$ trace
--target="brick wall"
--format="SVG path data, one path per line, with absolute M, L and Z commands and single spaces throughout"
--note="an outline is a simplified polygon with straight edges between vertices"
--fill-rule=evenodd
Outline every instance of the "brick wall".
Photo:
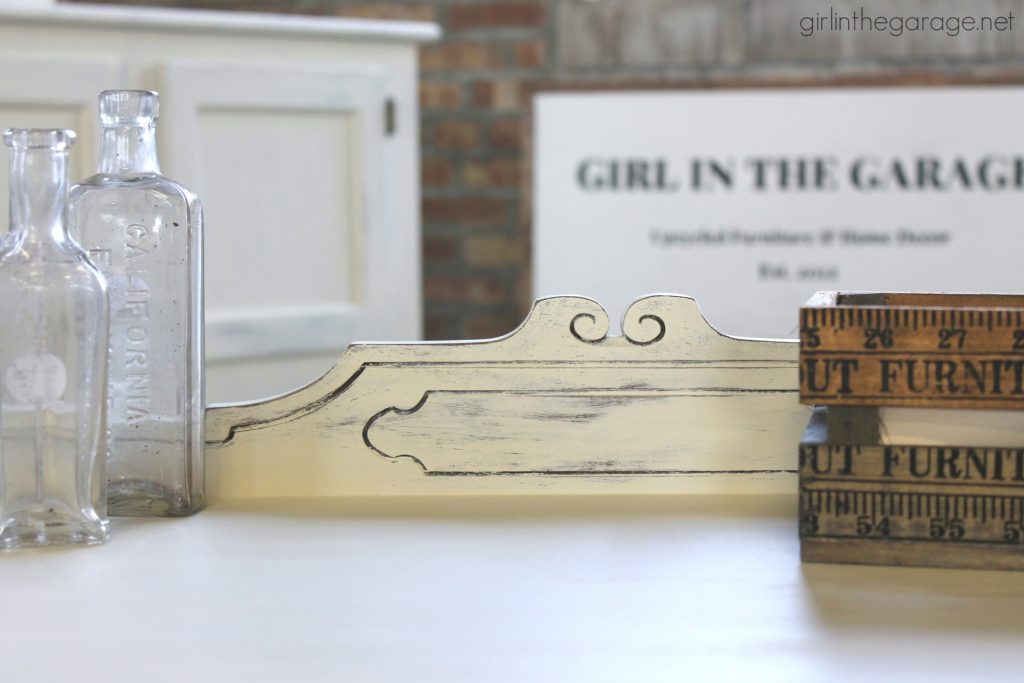
M 1024 74 L 1024 26 L 1011 32 L 963 34 L 954 38 L 938 33 L 922 33 L 895 38 L 880 34 L 836 33 L 800 38 L 799 17 L 823 11 L 849 12 L 862 7 L 870 14 L 1004 14 L 1011 11 L 1024 23 L 1024 0 L 831 0 L 598 0 L 210 0 L 112 0 L 132 4 L 435 21 L 445 30 L 442 42 L 421 48 L 421 70 L 424 294 L 425 332 L 430 339 L 489 337 L 509 331 L 521 320 L 530 302 L 530 243 L 527 218 L 522 215 L 523 153 L 522 123 L 530 89 L 539 83 L 694 82 L 740 78 L 818 77 L 873 78 L 905 73 Z
M 521 118 L 525 104 L 521 84 L 545 78 L 549 70 L 552 33 L 551 6 L 546 2 L 516 0 L 489 2 L 434 2 L 435 17 L 444 29 L 444 40 L 421 49 L 422 158 L 424 251 L 425 332 L 429 338 L 490 337 L 510 331 L 522 318 L 529 303 L 529 243 L 521 213 L 522 153 Z

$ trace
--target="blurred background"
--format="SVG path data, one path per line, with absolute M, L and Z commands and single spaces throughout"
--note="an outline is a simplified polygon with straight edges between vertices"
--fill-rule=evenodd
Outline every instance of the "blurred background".
M 412 123 L 417 130 L 414 155 L 397 154 L 382 161 L 397 175 L 406 171 L 396 166 L 416 160 L 412 178 L 420 198 L 414 211 L 421 226 L 395 233 L 394 240 L 414 240 L 415 259 L 389 267 L 415 275 L 415 304 L 398 305 L 403 324 L 365 330 L 371 338 L 459 339 L 492 337 L 508 332 L 522 320 L 532 300 L 529 165 L 531 95 L 539 90 L 569 86 L 616 87 L 722 85 L 754 79 L 870 83 L 905 77 L 921 80 L 961 75 L 1011 77 L 1024 76 L 1024 33 L 1018 31 L 961 34 L 955 41 L 940 32 L 919 33 L 894 40 L 883 34 L 827 32 L 803 41 L 796 30 L 801 17 L 833 7 L 846 12 L 862 7 L 869 13 L 952 14 L 969 7 L 975 14 L 1024 14 L 1024 0 L 925 0 L 833 2 L 829 5 L 815 0 L 210 0 L 116 0 L 119 11 L 135 7 L 287 14 L 293 17 L 344 18 L 433 23 L 440 27 L 439 39 L 424 33 L 408 41 L 418 58 L 411 86 L 419 108 Z M 308 355 L 272 377 L 263 361 L 221 359 L 221 366 L 235 366 L 232 375 L 211 376 L 211 401 L 236 400 L 282 391 L 317 376 L 343 344 L 339 337 L 331 344 L 290 351 L 268 342 L 265 355 Z M 274 59 L 305 59 L 298 30 L 290 38 L 294 52 L 267 50 L 256 59 L 269 68 Z M 21 7 L 85 9 L 94 5 L 82 0 L 20 0 Z M 199 126 L 211 136 L 238 133 L 237 124 L 211 116 Z M 398 102 L 397 121 L 404 126 L 401 65 L 384 87 Z M 338 132 L 313 116 L 307 122 L 308 144 Z M 166 80 L 201 78 L 204 67 L 189 73 L 187 64 L 178 63 Z M 361 283 L 307 282 L 301 296 L 310 296 L 315 287 L 361 288 Z M 365 332 L 340 326 L 319 328 L 315 314 L 306 336 L 323 329 L 340 336 Z M 362 65 L 384 60 L 366 49 L 357 58 Z M 254 195 L 259 176 L 242 174 Z M 229 148 L 214 151 L 212 160 L 230 158 Z M 173 108 L 165 109 L 162 124 L 170 127 Z M 214 299 L 213 306 L 228 309 L 235 303 Z M 359 173 L 359 168 L 337 168 L 336 174 Z M 188 172 L 176 172 L 180 180 L 191 182 Z M 260 298 L 273 297 L 270 290 L 257 292 Z M 9 41 L 0 51 L 17 50 Z M 220 257 L 211 251 L 210 266 Z M 254 127 L 253 135 L 271 129 Z

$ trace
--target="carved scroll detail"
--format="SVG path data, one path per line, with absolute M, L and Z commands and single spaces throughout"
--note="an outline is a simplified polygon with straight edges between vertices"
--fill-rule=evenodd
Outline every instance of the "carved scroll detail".
M 598 303 L 582 297 L 556 297 L 537 301 L 524 323 L 512 333 L 493 340 L 434 343 L 352 345 L 326 376 L 290 394 L 256 403 L 210 408 L 207 420 L 211 488 L 226 495 L 361 495 L 391 493 L 510 492 L 688 491 L 724 485 L 730 490 L 779 490 L 795 481 L 794 447 L 810 410 L 797 403 L 796 343 L 738 339 L 722 335 L 707 324 L 693 299 L 672 294 L 639 298 L 623 313 L 622 336 L 609 336 L 609 316 Z
M 575 338 L 586 343 L 595 343 L 601 341 L 606 337 L 610 324 L 606 314 L 600 317 L 590 313 L 579 313 L 574 317 L 570 323 L 570 331 Z

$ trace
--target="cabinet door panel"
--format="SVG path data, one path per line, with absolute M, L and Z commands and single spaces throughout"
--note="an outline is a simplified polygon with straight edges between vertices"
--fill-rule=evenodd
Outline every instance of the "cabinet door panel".
M 207 358 L 210 402 L 256 397 L 238 394 L 242 369 L 251 359 L 294 357 L 299 368 L 307 356 L 341 351 L 349 342 L 387 329 L 387 307 L 373 304 L 393 290 L 385 268 L 372 268 L 373 255 L 388 236 L 380 189 L 385 170 L 381 157 L 386 76 L 372 69 L 327 69 L 310 65 L 266 65 L 171 61 L 160 77 L 164 105 L 161 128 L 161 153 L 167 173 L 193 187 L 204 201 L 206 225 Z M 278 378 L 268 377 L 263 393 L 278 393 L 313 378 L 304 375 L 288 378 L 286 366 Z M 415 238 L 397 248 L 419 250 Z
M 95 173 L 98 143 L 97 96 L 101 90 L 119 87 L 123 82 L 121 65 L 116 59 L 95 59 L 31 58 L 13 54 L 0 53 L 0 129 L 11 127 L 70 128 L 77 132 L 78 138 L 70 156 L 70 174 L 72 182 Z M 9 204 L 8 171 L 7 154 L 4 148 L 0 172 L 0 209 L 4 215 L 2 231 L 7 231 L 6 211 Z

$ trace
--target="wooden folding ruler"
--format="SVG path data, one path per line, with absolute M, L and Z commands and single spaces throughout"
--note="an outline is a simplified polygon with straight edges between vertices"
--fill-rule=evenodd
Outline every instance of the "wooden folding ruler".
M 908 406 L 966 408 L 1024 408 L 1024 297 L 1012 295 L 833 294 L 813 301 L 800 310 L 800 401 L 817 405 Z
M 807 561 L 1024 570 L 1024 433 L 1020 449 L 960 443 L 917 445 L 883 444 L 878 407 L 1024 409 L 1024 297 L 991 295 L 830 294 L 820 295 L 801 311 L 800 385 L 802 402 L 818 406 L 799 447 L 800 530 L 802 558 Z

